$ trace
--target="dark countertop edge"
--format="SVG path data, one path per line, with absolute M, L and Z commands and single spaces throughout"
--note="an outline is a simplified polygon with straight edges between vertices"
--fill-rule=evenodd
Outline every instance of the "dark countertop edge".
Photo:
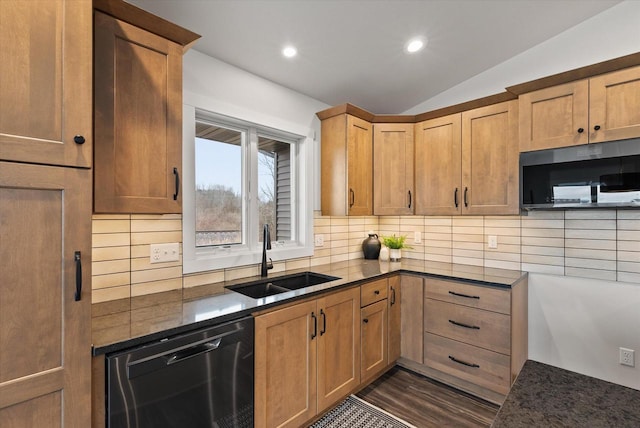
M 513 280 L 510 284 L 431 273 L 421 272 L 405 268 L 396 270 L 339 284 L 322 290 L 313 291 L 281 301 L 274 302 L 256 307 L 246 309 L 196 322 L 178 326 L 101 346 L 92 346 L 92 356 L 96 356 L 118 352 L 128 351 L 132 348 L 136 348 L 146 344 L 151 344 L 161 340 L 169 338 L 195 330 L 225 323 L 254 313 L 263 311 L 305 299 L 317 296 L 345 288 L 356 286 L 360 284 L 401 274 L 407 274 L 417 276 L 459 281 L 476 285 L 495 288 L 510 289 L 528 276 L 528 272 L 522 271 L 520 277 Z M 243 283 L 238 281 L 232 281 L 236 283 Z M 254 282 L 250 280 L 245 282 Z

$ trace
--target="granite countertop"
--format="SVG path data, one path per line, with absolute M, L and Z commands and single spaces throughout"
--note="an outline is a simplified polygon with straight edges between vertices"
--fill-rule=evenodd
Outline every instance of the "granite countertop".
M 255 277 L 154 294 L 92 305 L 92 327 L 93 355 L 99 355 L 114 352 L 154 341 L 202 327 L 217 324 L 286 303 L 320 294 L 330 289 L 335 289 L 400 272 L 460 280 L 484 286 L 509 288 L 526 276 L 526 272 L 406 259 L 396 263 L 359 259 L 312 267 L 311 271 L 333 276 L 340 279 L 259 299 L 251 298 L 224 288 L 228 286 L 262 279 Z M 270 274 L 269 278 L 305 271 L 297 270 Z
M 605 428 L 640 427 L 640 391 L 534 361 L 528 360 L 516 380 L 492 424 L 492 428 L 543 427 L 574 427 Z

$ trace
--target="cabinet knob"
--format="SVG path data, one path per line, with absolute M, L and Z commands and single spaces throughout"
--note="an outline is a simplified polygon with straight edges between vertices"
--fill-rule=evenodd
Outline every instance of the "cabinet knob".
M 583 133 L 584 132 L 584 128 L 578 128 L 577 132 L 579 133 Z
M 594 128 L 595 131 L 597 131 L 601 129 L 600 125 L 595 125 Z
M 363 323 L 368 323 L 369 320 L 366 318 L 364 320 L 363 318 Z
M 84 144 L 86 140 L 85 139 L 82 135 L 76 135 L 74 138 L 74 142 L 77 144 Z
M 380 291 L 379 290 L 375 290 L 374 293 L 375 295 L 379 295 L 380 293 Z

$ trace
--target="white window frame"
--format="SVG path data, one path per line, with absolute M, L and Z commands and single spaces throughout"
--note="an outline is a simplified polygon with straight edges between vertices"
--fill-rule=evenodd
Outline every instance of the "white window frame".
M 240 118 L 234 118 L 185 104 L 183 108 L 183 211 L 182 215 L 183 231 L 183 273 L 195 273 L 227 268 L 241 267 L 261 263 L 262 245 L 258 240 L 260 228 L 257 211 L 246 207 L 247 198 L 257 194 L 258 177 L 257 156 L 248 156 L 248 152 L 257 151 L 257 135 L 271 137 L 292 143 L 292 160 L 291 164 L 292 190 L 291 206 L 292 214 L 292 233 L 294 240 L 283 243 L 272 240 L 272 250 L 268 250 L 268 256 L 275 262 L 313 255 L 313 140 L 311 131 L 293 127 L 285 130 L 280 122 L 279 129 L 267 123 L 258 123 Z M 230 246 L 196 247 L 195 242 L 195 133 L 196 111 L 209 119 L 230 127 L 234 129 L 252 127 L 257 129 L 244 145 L 243 160 L 243 182 L 242 187 L 244 220 L 243 229 L 243 244 Z

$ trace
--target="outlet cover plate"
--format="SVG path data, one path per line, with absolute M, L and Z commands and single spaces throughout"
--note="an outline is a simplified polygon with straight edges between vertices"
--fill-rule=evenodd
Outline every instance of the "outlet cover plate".
M 631 367 L 635 367 L 634 350 L 626 348 L 620 347 L 619 350 L 619 363 L 622 365 L 626 365 Z
M 179 247 L 179 243 L 168 243 L 164 244 L 150 244 L 150 263 L 158 263 L 179 261 L 180 253 Z

